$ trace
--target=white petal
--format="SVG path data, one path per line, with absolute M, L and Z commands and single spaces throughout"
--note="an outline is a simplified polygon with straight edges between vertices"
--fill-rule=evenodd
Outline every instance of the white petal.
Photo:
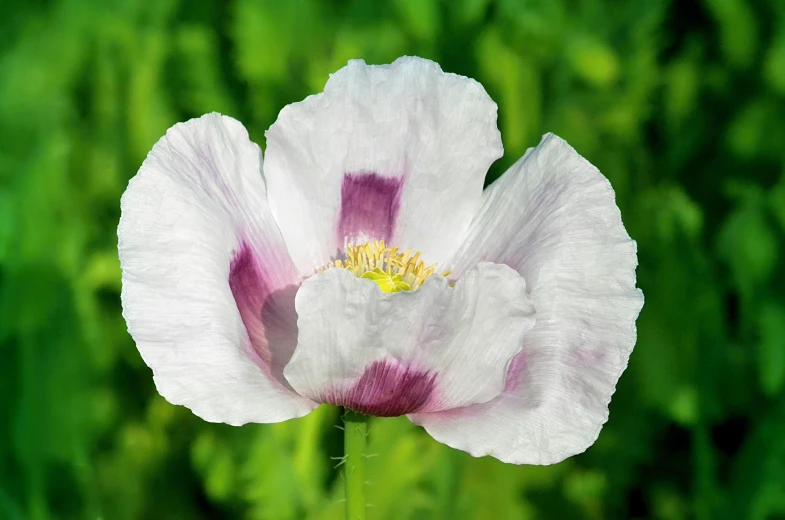
M 445 277 L 433 276 L 414 292 L 383 293 L 374 282 L 356 277 L 345 269 L 332 268 L 303 282 L 296 298 L 299 333 L 297 349 L 283 372 L 296 391 L 317 401 L 343 405 L 371 415 L 398 415 L 418 410 L 440 410 L 491 400 L 503 390 L 509 361 L 520 351 L 523 335 L 534 324 L 534 311 L 527 298 L 525 281 L 508 266 L 486 263 L 470 271 L 451 288 Z
M 606 178 L 563 140 L 548 134 L 537 148 L 530 151 L 485 192 L 483 207 L 473 223 L 467 241 L 451 263 L 457 275 L 481 259 L 509 264 L 526 279 L 537 314 L 537 325 L 525 335 L 522 352 L 514 361 L 504 394 L 489 403 L 433 414 L 415 414 L 411 418 L 438 440 L 475 456 L 490 455 L 509 463 L 550 464 L 581 452 L 594 442 L 608 417 L 608 405 L 617 382 L 627 363 L 636 339 L 635 321 L 643 303 L 642 293 L 635 288 L 636 246 L 623 227 L 612 188 Z
M 121 199 L 122 215 L 118 231 L 120 259 L 123 272 L 123 314 L 144 361 L 152 368 L 158 390 L 169 402 L 185 405 L 205 420 L 235 424 L 250 422 L 273 422 L 304 415 L 316 404 L 292 392 L 280 374 L 295 344 L 296 329 L 285 324 L 294 322 L 292 301 L 298 276 L 267 205 L 261 171 L 261 153 L 240 123 L 228 117 L 212 114 L 172 127 L 153 149 Z
M 502 155 L 502 144 L 496 124 L 497 108 L 480 84 L 468 78 L 442 72 L 437 63 L 418 58 L 405 57 L 385 66 L 369 66 L 357 59 L 331 76 L 323 93 L 285 107 L 267 133 L 265 172 L 272 209 L 295 263 L 305 276 L 326 265 L 347 242 L 360 243 L 376 239 L 421 252 L 429 263 L 438 263 L 456 249 L 480 203 L 485 175 L 491 163 Z

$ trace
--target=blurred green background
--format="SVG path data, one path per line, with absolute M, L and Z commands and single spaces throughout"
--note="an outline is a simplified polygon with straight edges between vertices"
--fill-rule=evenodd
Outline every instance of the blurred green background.
M 476 459 L 438 444 L 402 417 L 371 422 L 371 519 L 603 519 L 607 518 L 700 519 L 783 519 L 785 513 L 785 266 L 779 260 L 785 248 L 785 2 L 781 0 L 591 0 L 203 1 L 3 0 L 0 12 L 0 519 L 339 519 L 343 515 L 341 478 L 329 457 L 342 454 L 336 408 L 323 407 L 306 418 L 275 425 L 210 425 L 159 397 L 121 317 L 116 239 L 120 195 L 154 142 L 174 123 L 215 110 L 242 120 L 257 143 L 284 105 L 321 90 L 328 75 L 354 57 L 381 64 L 407 53 L 435 59 L 447 70 L 479 79 L 498 103 L 505 155 L 489 173 L 490 182 L 549 130 L 562 136 L 611 178 L 627 228 L 640 247 L 639 284 L 648 299 L 639 321 L 639 341 L 612 403 L 610 419 L 596 444 L 584 454 L 550 467 L 505 465 L 493 459 Z

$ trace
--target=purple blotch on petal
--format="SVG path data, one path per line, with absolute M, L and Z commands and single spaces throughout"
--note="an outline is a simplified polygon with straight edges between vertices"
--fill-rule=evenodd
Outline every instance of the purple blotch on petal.
M 504 392 L 508 393 L 513 392 L 521 382 L 524 373 L 529 364 L 528 353 L 525 349 L 512 359 L 506 375 L 505 386 Z
M 291 386 L 283 375 L 283 369 L 292 357 L 297 341 L 297 317 L 294 301 L 298 286 L 290 285 L 277 290 L 270 290 L 267 281 L 270 277 L 247 242 L 242 241 L 231 262 L 228 282 L 247 333 L 250 344 L 246 346 L 245 353 L 269 376 L 291 391 Z
M 342 244 L 349 242 L 379 240 L 390 240 L 393 234 L 400 205 L 400 197 L 404 181 L 402 177 L 385 177 L 375 173 L 345 173 L 341 188 L 341 205 L 338 224 L 338 242 Z
M 348 390 L 335 392 L 323 399 L 327 403 L 342 406 L 363 414 L 384 417 L 398 416 L 418 411 L 425 407 L 431 397 L 435 387 L 436 374 L 415 370 L 394 361 L 377 361 L 368 366 L 358 381 Z

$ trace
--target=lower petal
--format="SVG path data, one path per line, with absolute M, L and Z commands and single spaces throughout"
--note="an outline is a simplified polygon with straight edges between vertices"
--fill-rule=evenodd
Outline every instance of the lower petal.
M 534 324 L 534 310 L 528 299 L 524 280 L 506 265 L 480 264 L 451 287 L 445 277 L 431 276 L 418 290 L 384 293 L 373 281 L 357 277 L 345 269 L 332 268 L 305 281 L 296 297 L 299 333 L 297 349 L 283 373 L 297 392 L 316 401 L 340 405 L 371 415 L 390 416 L 421 411 L 435 411 L 489 401 L 503 391 L 509 363 L 520 350 L 523 336 Z

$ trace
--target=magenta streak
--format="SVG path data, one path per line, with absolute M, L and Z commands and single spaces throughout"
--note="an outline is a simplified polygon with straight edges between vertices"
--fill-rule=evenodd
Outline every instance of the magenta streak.
M 360 173 L 345 173 L 341 188 L 341 205 L 337 232 L 339 244 L 354 242 L 361 237 L 366 240 L 391 240 L 400 205 L 400 199 L 403 183 L 403 177 L 384 177 L 375 173 Z
M 383 417 L 397 416 L 418 411 L 424 407 L 434 391 L 436 374 L 414 370 L 395 361 L 378 361 L 371 364 L 356 383 L 348 391 L 338 391 L 322 399 L 323 402 L 343 406 L 360 413 Z
M 528 355 L 524 346 L 524 350 L 514 357 L 510 363 L 506 376 L 504 393 L 510 393 L 514 392 L 520 382 L 528 364 L 527 361 Z
M 271 292 L 266 282 L 267 274 L 256 258 L 250 246 L 242 241 L 230 264 L 229 284 L 242 320 L 246 328 L 250 341 L 248 353 L 262 370 L 287 388 L 292 388 L 283 375 L 283 369 L 293 354 L 297 341 L 297 317 L 293 301 L 298 286 L 292 285 Z

